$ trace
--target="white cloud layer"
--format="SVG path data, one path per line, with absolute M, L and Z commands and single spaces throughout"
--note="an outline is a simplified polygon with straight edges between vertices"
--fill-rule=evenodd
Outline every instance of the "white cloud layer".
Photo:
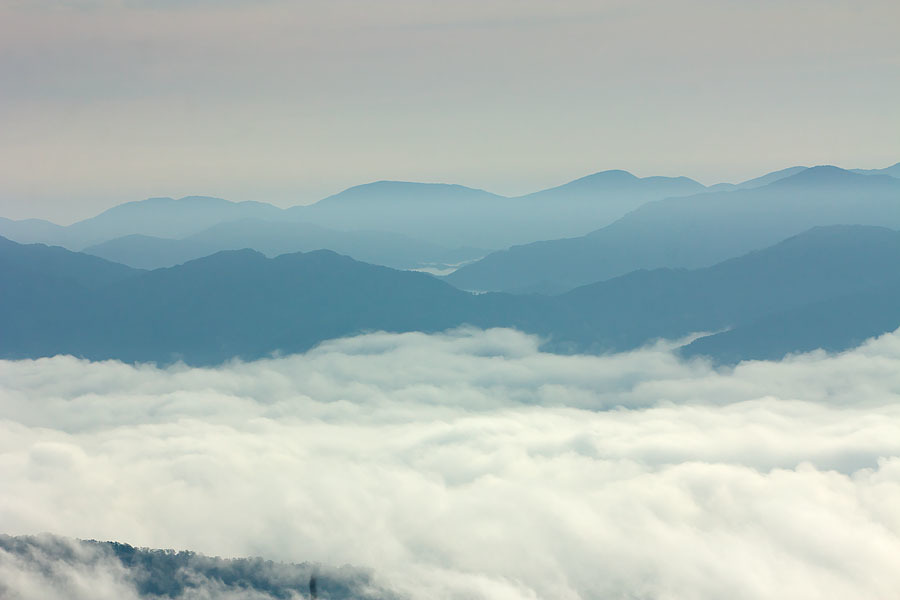
M 25 554 L 13 553 L 0 549 L 0 596 L 14 600 L 50 600 L 60 598 L 71 600 L 138 600 L 137 592 L 128 580 L 126 569 L 117 561 L 111 560 L 91 549 L 66 540 L 53 540 L 52 542 L 35 548 L 33 552 Z M 66 555 L 70 560 L 59 560 L 60 555 Z
M 662 347 L 603 357 L 558 356 L 538 353 L 536 339 L 508 330 L 462 331 L 444 335 L 378 334 L 331 342 L 304 355 L 203 369 L 94 363 L 68 357 L 0 363 L 0 523 L 7 534 L 53 533 L 157 547 L 187 548 L 217 556 L 261 555 L 271 559 L 371 566 L 383 582 L 415 598 L 793 598 L 897 598 L 900 588 L 900 333 L 889 334 L 843 355 L 810 354 L 775 363 L 746 363 L 732 370 L 716 370 L 703 362 L 680 362 Z M 10 561 L 1 562 L 10 581 Z

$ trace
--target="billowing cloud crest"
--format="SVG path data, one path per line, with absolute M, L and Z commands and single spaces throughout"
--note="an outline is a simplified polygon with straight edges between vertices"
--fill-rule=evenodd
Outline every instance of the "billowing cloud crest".
M 303 355 L 204 369 L 93 363 L 68 357 L 0 363 L 0 522 L 11 535 L 45 531 L 81 538 L 114 539 L 141 546 L 185 548 L 220 556 L 258 555 L 277 560 L 371 567 L 380 581 L 414 598 L 895 598 L 900 591 L 900 404 L 900 331 L 841 355 L 809 354 L 774 363 L 745 363 L 732 370 L 717 370 L 702 361 L 680 362 L 663 346 L 603 357 L 540 354 L 536 339 L 510 330 L 460 331 L 444 335 L 378 334 L 331 342 Z
M 0 545 L 0 597 L 22 600 L 40 600 L 60 598 L 75 600 L 138 600 L 137 592 L 128 580 L 126 569 L 122 565 L 92 548 L 67 540 L 43 536 L 30 545 L 13 551 Z

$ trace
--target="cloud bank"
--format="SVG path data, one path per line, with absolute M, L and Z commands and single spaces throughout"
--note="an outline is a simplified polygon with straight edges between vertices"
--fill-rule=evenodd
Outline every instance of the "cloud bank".
M 0 521 L 7 534 L 53 533 L 82 538 L 113 539 L 141 546 L 188 549 L 220 556 L 261 556 L 275 560 L 354 565 L 374 569 L 376 581 L 412 598 L 892 598 L 900 594 L 900 415 L 900 333 L 889 334 L 836 357 L 818 353 L 718 370 L 703 361 L 681 362 L 663 346 L 601 357 L 543 355 L 535 338 L 509 330 L 460 330 L 446 335 L 375 334 L 327 343 L 307 354 L 204 369 L 84 361 L 69 357 L 0 363 Z M 113 571 L 103 575 L 112 587 L 118 581 Z

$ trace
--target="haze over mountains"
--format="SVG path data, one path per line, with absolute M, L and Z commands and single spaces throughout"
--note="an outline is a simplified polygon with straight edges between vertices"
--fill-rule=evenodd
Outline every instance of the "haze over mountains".
M 272 256 L 285 252 L 332 249 L 365 261 L 399 268 L 450 267 L 512 245 L 586 234 L 612 222 L 649 201 L 726 189 L 752 189 L 798 172 L 805 167 L 792 167 L 735 185 L 723 184 L 707 187 L 685 177 L 636 177 L 624 171 L 604 171 L 552 188 L 513 199 L 457 185 L 381 182 L 357 186 L 313 204 L 284 210 L 258 201 L 235 203 L 216 198 L 193 196 L 180 199 L 156 198 L 119 205 L 89 219 L 64 227 L 36 219 L 17 221 L 0 218 L 0 235 L 21 243 L 47 243 L 79 251 L 84 250 L 140 268 L 169 266 L 221 250 L 251 247 Z M 184 240 L 177 244 L 160 240 Z
M 290 209 L 200 197 L 132 202 L 66 228 L 39 221 L 0 222 L 10 235 L 68 246 L 0 239 L 0 375 L 3 479 L 13 492 L 0 497 L 13 534 L 41 531 L 238 556 L 262 554 L 285 562 L 230 559 L 44 536 L 0 537 L 0 589 L 23 599 L 109 597 L 134 599 L 251 598 L 617 597 L 667 594 L 685 573 L 684 596 L 710 587 L 696 554 L 718 566 L 724 539 L 774 574 L 759 598 L 776 596 L 790 577 L 812 582 L 836 560 L 822 557 L 822 537 L 808 542 L 808 521 L 786 540 L 782 524 L 821 513 L 822 498 L 834 498 L 824 531 L 848 557 L 870 542 L 879 566 L 894 559 L 893 502 L 883 501 L 897 469 L 897 372 L 900 348 L 900 180 L 885 172 L 858 172 L 831 167 L 792 167 L 736 185 L 703 186 L 686 178 L 637 178 L 620 170 L 604 172 L 515 200 L 460 186 L 382 182 L 350 189 L 313 206 Z M 879 578 L 855 576 L 843 590 L 871 581 L 869 597 L 887 596 Z M 724 577 L 711 598 L 746 587 L 746 578 Z M 528 236 L 584 232 L 581 236 L 537 241 Z M 770 537 L 748 543 L 747 522 Z M 313 567 L 309 560 L 375 569 Z M 729 502 L 710 504 L 710 489 L 721 490 Z M 667 574 L 648 588 L 648 567 Z M 855 504 L 873 497 L 880 513 Z M 522 237 L 530 243 L 491 252 Z M 628 546 L 635 556 L 616 562 Z
M 705 187 L 687 178 L 637 177 L 622 171 L 607 171 L 520 198 L 509 198 L 458 185 L 381 181 L 354 187 L 310 205 L 281 209 L 265 203 L 251 202 L 232 203 L 222 199 L 196 196 L 179 199 L 157 198 L 122 204 L 93 217 L 66 227 L 39 220 L 11 221 L 7 219 L 0 220 L 0 234 L 23 243 L 34 242 L 51 243 L 78 250 L 120 237 L 136 234 L 164 238 L 183 238 L 222 223 L 246 219 L 313 224 L 327 229 L 343 231 L 380 231 L 404 235 L 452 248 L 461 247 L 502 248 L 511 244 L 583 233 L 592 226 L 608 223 L 649 200 L 700 191 Z
M 707 188 L 711 191 L 730 191 L 738 189 L 751 189 L 763 186 L 776 181 L 796 174 L 809 168 L 805 166 L 795 166 L 769 173 L 743 182 L 738 184 L 724 183 L 716 184 Z
M 3 278 L 0 355 L 11 359 L 67 353 L 90 358 L 203 364 L 303 351 L 324 340 L 375 330 L 434 332 L 460 326 L 511 327 L 543 336 L 546 348 L 558 352 L 604 352 L 631 349 L 661 338 L 676 339 L 696 332 L 718 333 L 696 341 L 683 351 L 733 362 L 745 358 L 774 358 L 819 347 L 842 349 L 900 325 L 896 263 L 900 265 L 900 180 L 880 172 L 863 174 L 832 167 L 793 167 L 745 182 L 731 191 L 712 191 L 686 178 L 637 178 L 623 171 L 607 171 L 515 200 L 460 186 L 385 182 L 356 187 L 311 206 L 282 210 L 266 204 L 197 197 L 128 203 L 66 228 L 33 221 L 1 223 L 19 239 L 50 238 L 75 246 L 113 236 L 78 252 L 2 239 L 0 258 Z M 539 224 L 547 231 L 610 218 L 628 212 L 608 225 L 581 237 L 535 242 L 494 253 L 454 271 L 443 282 L 425 274 L 390 269 L 443 269 L 479 258 L 486 250 L 444 245 L 466 239 L 499 245 L 515 236 L 535 235 Z M 474 295 L 464 290 L 507 292 Z M 401 232 L 417 230 L 421 240 Z M 688 195 L 658 198 L 673 191 Z
M 708 266 L 755 249 L 760 249 L 815 226 L 846 224 L 877 225 L 895 228 L 900 227 L 900 180 L 881 174 L 867 176 L 832 167 L 824 166 L 806 169 L 760 187 L 724 192 L 716 192 L 650 202 L 608 226 L 581 237 L 537 242 L 494 253 L 449 275 L 446 280 L 463 289 L 520 292 L 556 293 L 592 282 L 619 276 L 634 270 L 668 267 L 694 268 Z
M 134 234 L 117 238 L 85 248 L 83 252 L 138 268 L 149 269 L 173 266 L 225 250 L 252 248 L 270 257 L 292 252 L 330 249 L 366 262 L 402 269 L 431 267 L 438 270 L 483 257 L 488 251 L 474 248 L 459 248 L 454 250 L 400 234 L 381 231 L 344 231 L 330 230 L 310 223 L 245 219 L 236 221 L 227 221 L 181 239 L 172 239 Z
M 581 324 L 582 336 L 573 331 L 565 337 L 589 345 L 592 331 L 601 331 L 606 346 L 594 350 L 631 349 L 656 338 L 676 339 L 692 332 L 717 332 L 687 345 L 686 356 L 707 355 L 730 364 L 747 359 L 779 359 L 786 355 L 821 348 L 832 351 L 846 350 L 870 337 L 900 328 L 900 231 L 868 226 L 820 226 L 767 248 L 702 269 L 661 269 L 635 272 L 611 280 L 581 287 L 561 296 L 574 313 L 587 315 Z M 807 316 L 786 326 L 797 313 Z
M 354 187 L 309 206 L 298 206 L 285 210 L 260 202 L 232 203 L 222 199 L 196 196 L 179 199 L 157 198 L 122 204 L 93 217 L 66 227 L 35 219 L 19 221 L 0 219 L 0 235 L 22 243 L 41 242 L 92 253 L 142 269 L 169 266 L 221 250 L 250 247 L 269 254 L 331 248 L 359 259 L 395 267 L 445 269 L 483 256 L 491 250 L 536 240 L 583 233 L 598 225 L 610 222 L 646 201 L 706 189 L 702 185 L 686 178 L 649 177 L 641 179 L 622 171 L 607 171 L 520 198 L 508 198 L 458 185 L 382 181 Z M 147 238 L 184 240 L 175 244 Z
M 11 221 L 7 219 L 0 220 L 0 234 L 23 243 L 35 242 L 50 243 L 77 250 L 121 236 L 133 234 L 176 238 L 192 234 L 222 222 L 252 218 L 258 219 L 275 218 L 281 213 L 280 209 L 269 204 L 257 202 L 231 202 L 223 199 L 200 196 L 190 196 L 178 200 L 170 198 L 153 198 L 125 203 L 111 208 L 94 217 L 64 227 L 40 220 Z
M 23 358 L 69 354 L 94 359 L 215 364 L 233 358 L 253 359 L 271 354 L 305 351 L 321 341 L 371 331 L 439 331 L 466 325 L 483 328 L 510 327 L 544 336 L 546 349 L 559 352 L 605 352 L 631 349 L 661 338 L 675 339 L 696 332 L 748 328 L 752 333 L 755 322 L 837 300 L 842 310 L 805 327 L 767 333 L 742 346 L 713 341 L 703 353 L 728 362 L 750 357 L 775 357 L 824 345 L 835 350 L 849 348 L 867 337 L 900 327 L 900 232 L 872 226 L 836 226 L 814 229 L 769 248 L 704 269 L 639 271 L 557 296 L 464 293 L 428 275 L 366 264 L 329 251 L 289 254 L 270 259 L 253 250 L 227 251 L 171 268 L 148 271 L 135 270 L 91 256 L 41 245 L 20 245 L 4 239 L 0 248 L 0 276 L 8 283 L 0 297 L 0 357 Z M 881 300 L 872 304 L 871 293 Z
M 368 228 L 412 235 L 450 246 L 458 245 L 501 249 L 512 244 L 584 232 L 587 223 L 608 223 L 650 200 L 699 192 L 706 187 L 685 177 L 674 178 L 660 177 L 638 178 L 624 171 L 613 170 L 594 174 L 557 187 L 516 198 L 508 198 L 457 185 L 381 182 L 355 187 L 311 205 L 288 209 L 294 217 L 330 227 L 352 229 Z
M 851 169 L 855 173 L 871 175 L 872 174 L 878 174 L 887 175 L 900 178 L 900 162 L 888 167 L 879 169 Z
M 0 600 L 900 600 L 900 0 L 743 2 L 302 0 L 0 0 Z

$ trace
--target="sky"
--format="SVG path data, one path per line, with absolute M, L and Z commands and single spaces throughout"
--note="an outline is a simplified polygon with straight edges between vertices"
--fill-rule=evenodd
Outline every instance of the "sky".
M 745 179 L 791 165 L 835 164 L 849 168 L 882 168 L 900 161 L 900 5 L 894 0 L 669 1 L 395 0 L 227 0 L 0 0 L 0 217 L 41 217 L 65 224 L 125 201 L 155 196 L 213 195 L 233 200 L 261 200 L 284 206 L 308 203 L 356 184 L 385 179 L 460 183 L 506 195 L 524 194 L 605 169 L 622 168 L 640 175 L 687 175 L 707 184 Z
M 249 556 L 371 569 L 376 582 L 409 598 L 511 600 L 609 598 L 792 600 L 900 597 L 900 512 L 900 330 L 841 354 L 810 353 L 775 362 L 746 362 L 732 369 L 714 368 L 704 361 L 681 362 L 662 344 L 623 354 L 573 357 L 541 353 L 536 338 L 510 330 L 458 330 L 440 334 L 373 334 L 328 342 L 305 354 L 202 369 L 85 361 L 69 356 L 0 363 L 0 519 L 6 534 L 50 532 L 75 538 L 116 540 L 143 547 L 187 549 L 223 557 Z M 0 579 L 19 598 L 129 598 L 113 563 L 79 574 L 73 561 L 59 561 L 49 573 L 0 554 Z

